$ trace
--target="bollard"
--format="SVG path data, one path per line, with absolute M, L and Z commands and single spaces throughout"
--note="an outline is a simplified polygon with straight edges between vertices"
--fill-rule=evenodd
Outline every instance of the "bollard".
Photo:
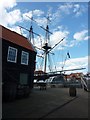
M 73 97 L 77 96 L 76 95 L 76 87 L 72 86 L 69 88 L 69 95 Z

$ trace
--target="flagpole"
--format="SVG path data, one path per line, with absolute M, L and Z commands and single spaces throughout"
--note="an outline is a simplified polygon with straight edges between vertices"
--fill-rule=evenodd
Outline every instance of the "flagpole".
M 65 65 L 65 63 L 67 59 L 67 54 L 70 59 L 70 55 L 69 52 L 67 52 L 66 57 L 64 61 L 64 63 L 62 67 L 62 72 Z

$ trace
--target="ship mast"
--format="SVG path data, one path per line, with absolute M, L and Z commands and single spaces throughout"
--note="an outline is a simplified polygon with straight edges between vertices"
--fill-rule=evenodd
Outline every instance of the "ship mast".
M 36 48 L 40 49 L 40 50 L 43 50 L 45 52 L 42 55 L 44 55 L 44 73 L 46 73 L 46 68 L 47 68 L 47 58 L 49 56 L 49 53 L 51 52 L 52 49 L 54 49 L 60 42 L 64 40 L 64 38 L 60 40 L 58 43 L 55 44 L 52 48 L 49 43 L 50 43 L 50 34 L 54 34 L 53 33 L 49 31 L 49 22 L 50 22 L 50 19 L 49 19 L 49 14 L 48 17 L 45 18 L 47 19 L 47 25 L 46 25 L 46 28 L 43 27 L 43 26 L 38 25 L 37 21 L 33 19 L 33 17 L 30 18 L 29 16 L 27 16 L 31 20 L 31 26 L 29 31 L 30 31 L 30 41 L 31 41 L 31 39 L 33 39 L 34 37 L 33 34 L 38 35 L 40 37 L 40 35 L 36 34 L 35 32 L 33 32 L 33 28 L 32 28 L 32 20 L 34 22 L 37 23 L 38 26 L 43 29 L 43 30 L 46 31 L 46 35 L 45 35 L 45 42 L 44 42 L 44 45 L 42 46 L 42 48 L 38 48 L 37 46 Z M 33 44 L 34 44 L 34 41 L 33 41 Z M 43 48 L 43 49 L 42 49 Z
M 46 32 L 45 44 L 44 45 L 42 48 L 43 48 L 45 52 L 44 51 L 45 55 L 44 67 L 44 71 L 46 74 L 47 61 L 47 57 L 49 53 L 48 50 L 52 49 L 51 48 L 51 46 L 49 44 L 49 35 L 50 33 L 53 34 L 50 32 L 49 31 L 49 24 L 48 26 L 49 20 L 49 15 L 47 18 L 47 22 L 46 29 L 45 29 L 42 27 Z

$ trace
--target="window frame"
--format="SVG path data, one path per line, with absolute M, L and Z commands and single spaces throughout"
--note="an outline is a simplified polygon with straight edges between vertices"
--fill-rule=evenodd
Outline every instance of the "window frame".
M 18 52 L 17 48 L 9 46 L 8 48 L 7 61 L 10 62 L 16 63 L 17 61 L 17 50 Z M 14 61 L 9 59 L 9 55 L 10 49 L 14 49 L 16 52 L 15 56 L 15 60 Z
M 21 57 L 21 64 L 24 65 L 28 65 L 29 63 L 29 52 L 23 51 L 22 50 Z M 22 59 L 23 53 L 27 54 L 27 63 L 22 62 Z

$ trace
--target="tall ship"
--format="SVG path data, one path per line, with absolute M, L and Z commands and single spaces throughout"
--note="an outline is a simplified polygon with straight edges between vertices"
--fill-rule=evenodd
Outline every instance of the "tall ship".
M 54 80 L 58 79 L 60 80 L 62 79 L 64 81 L 66 77 L 66 76 L 65 72 L 67 71 L 82 70 L 86 68 L 69 69 L 69 70 L 64 69 L 65 63 L 68 58 L 70 58 L 70 55 L 68 51 L 65 58 L 64 62 L 63 60 L 63 65 L 61 66 L 61 70 L 57 70 L 56 65 L 54 69 L 53 68 L 52 64 L 52 60 L 50 57 L 50 55 L 54 55 L 53 50 L 54 49 L 62 42 L 64 41 L 65 37 L 64 37 L 57 42 L 57 43 L 52 46 L 51 47 L 50 39 L 50 35 L 53 34 L 49 29 L 49 21 L 50 23 L 49 15 L 46 17 L 47 23 L 45 27 L 38 25 L 45 33 L 45 39 L 42 39 L 42 36 L 34 31 L 33 28 L 33 22 L 35 22 L 35 24 L 38 24 L 34 19 L 32 16 L 31 18 L 28 16 L 26 16 L 30 18 L 31 22 L 31 24 L 30 29 L 25 28 L 22 26 L 18 26 L 22 29 L 25 29 L 29 34 L 29 38 L 27 38 L 22 35 L 20 35 L 3 27 L 4 26 L 0 26 L 2 28 L 3 35 L 0 36 L 2 41 L 3 49 L 3 57 L 2 55 L 3 61 L 3 71 L 2 69 L 3 75 L 2 87 L 3 89 L 3 99 L 8 100 L 13 100 L 17 97 L 21 96 L 28 97 L 32 89 L 34 84 L 34 80 L 36 80 L 38 83 L 41 79 L 44 82 L 48 79 L 56 76 L 56 79 L 52 79 Z M 40 40 L 38 43 L 40 44 L 38 48 L 35 43 L 34 35 L 38 36 L 39 40 Z M 43 84 L 45 88 L 46 85 L 47 84 Z M 41 55 L 39 54 L 40 52 L 41 54 Z M 38 65 L 39 67 L 36 66 Z M 38 41 L 38 39 L 36 40 Z M 5 34 L 6 33 L 8 34 Z M 5 47 L 6 46 L 8 47 Z M 42 86 L 42 83 L 41 84 Z

